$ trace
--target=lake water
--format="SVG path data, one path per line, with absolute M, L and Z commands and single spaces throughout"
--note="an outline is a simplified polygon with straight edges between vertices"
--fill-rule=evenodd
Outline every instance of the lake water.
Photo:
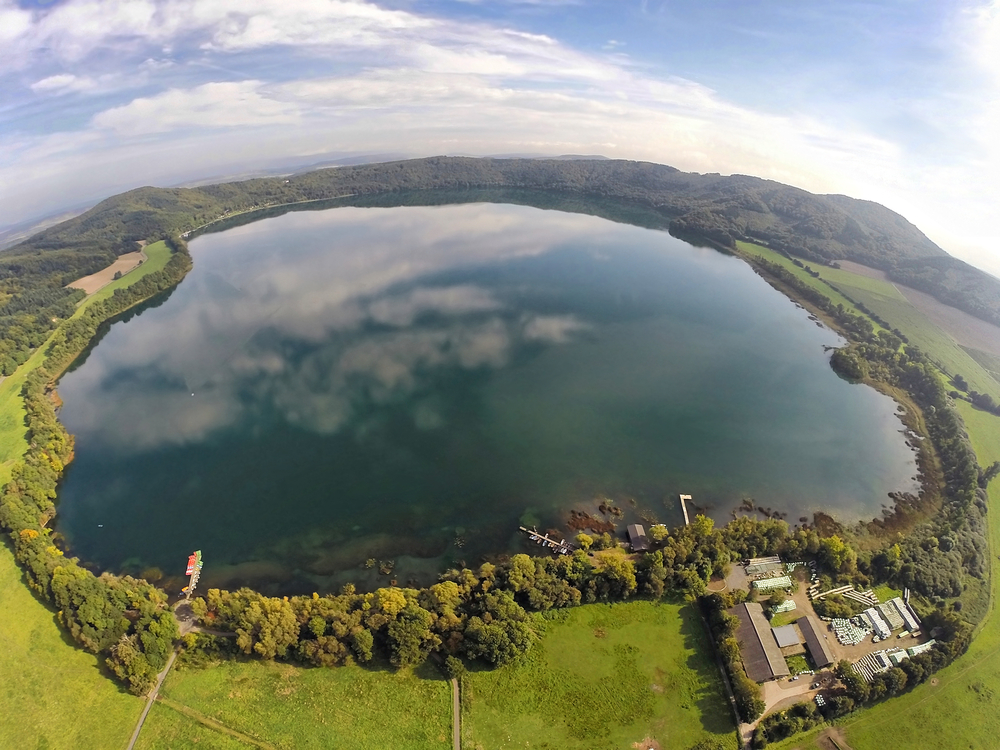
M 847 521 L 878 516 L 890 490 L 913 490 L 916 467 L 891 400 L 869 388 L 840 380 L 829 367 L 826 348 L 841 342 L 737 259 L 687 244 L 664 233 L 583 215 L 512 205 L 478 203 L 438 207 L 344 208 L 272 218 L 191 241 L 194 270 L 164 302 L 112 327 L 58 387 L 65 404 L 60 416 L 76 438 L 76 455 L 61 490 L 58 523 L 74 554 L 105 568 L 138 572 L 155 565 L 176 577 L 192 549 L 204 550 L 206 585 L 252 584 L 270 591 L 330 591 L 344 582 L 426 581 L 444 565 L 523 548 L 518 523 L 569 532 L 565 524 L 571 508 L 594 513 L 605 496 L 623 509 L 626 518 L 681 523 L 677 493 L 687 493 L 721 523 L 744 496 L 788 513 L 790 523 L 821 509 Z M 379 563 L 391 561 L 393 571 L 381 576 Z

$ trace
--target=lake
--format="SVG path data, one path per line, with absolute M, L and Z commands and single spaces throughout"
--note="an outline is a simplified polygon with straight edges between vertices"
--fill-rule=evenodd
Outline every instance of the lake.
M 109 570 L 179 576 L 192 549 L 204 550 L 204 585 L 254 585 L 271 592 L 330 591 L 351 580 L 364 587 L 431 580 L 444 565 L 479 563 L 483 555 L 526 549 L 518 524 L 576 535 L 565 527 L 570 509 L 594 513 L 606 498 L 625 512 L 618 529 L 633 520 L 682 523 L 677 493 L 693 494 L 695 503 L 722 524 L 744 497 L 788 513 L 790 523 L 821 509 L 846 522 L 879 515 L 890 491 L 914 491 L 917 469 L 891 398 L 839 378 L 829 367 L 828 348 L 843 343 L 736 258 L 684 243 L 668 234 L 587 215 L 505 204 L 475 203 L 449 206 L 350 207 L 286 214 L 192 240 L 193 271 L 169 296 L 109 330 L 60 382 L 61 419 L 76 438 L 76 454 L 60 492 L 58 527 L 73 554 Z

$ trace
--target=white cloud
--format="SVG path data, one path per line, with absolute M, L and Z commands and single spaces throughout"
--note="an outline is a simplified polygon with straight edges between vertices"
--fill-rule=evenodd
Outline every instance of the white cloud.
M 309 154 L 386 151 L 426 155 L 438 153 L 590 153 L 663 162 L 691 171 L 756 174 L 820 192 L 838 192 L 876 200 L 900 211 L 945 245 L 950 239 L 970 248 L 979 263 L 992 262 L 977 246 L 991 231 L 985 195 L 994 191 L 1000 160 L 992 133 L 1000 128 L 1000 39 L 997 2 L 972 5 L 955 29 L 955 45 L 967 45 L 969 62 L 990 85 L 975 107 L 966 99 L 944 132 L 970 145 L 961 159 L 943 166 L 850 122 L 831 122 L 804 111 L 775 113 L 735 104 L 695 81 L 657 77 L 612 54 L 585 54 L 545 35 L 485 23 L 451 20 L 349 0 L 298 0 L 292 4 L 259 0 L 74 0 L 32 13 L 0 0 L 0 75 L 12 76 L 34 65 L 52 75 L 24 85 L 40 95 L 76 91 L 96 94 L 137 85 L 124 74 L 112 82 L 102 77 L 111 68 L 139 73 L 154 92 L 92 114 L 89 128 L 48 136 L 8 135 L 0 144 L 0 224 L 12 223 L 73 203 L 141 184 L 173 182 L 250 169 Z M 279 51 L 287 58 L 279 81 L 265 67 L 242 73 L 247 56 Z M 200 50 L 196 60 L 176 50 Z M 940 99 L 926 105 L 942 111 Z
M 267 96 L 258 80 L 237 82 L 208 83 L 189 90 L 172 89 L 152 97 L 136 99 L 126 105 L 101 112 L 93 118 L 92 123 L 97 128 L 114 130 L 117 135 L 131 136 L 165 132 L 178 129 L 226 128 L 292 124 L 299 118 L 297 107 Z
M 72 74 L 57 74 L 40 80 L 30 86 L 33 91 L 40 92 L 52 92 L 81 91 L 93 88 L 96 84 L 90 77 L 78 77 Z

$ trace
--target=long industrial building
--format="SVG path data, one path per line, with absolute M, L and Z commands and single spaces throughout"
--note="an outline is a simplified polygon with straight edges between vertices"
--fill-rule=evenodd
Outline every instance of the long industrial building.
M 816 668 L 820 669 L 834 663 L 835 659 L 826 637 L 815 617 L 811 615 L 798 619 L 797 624 L 805 640 L 807 649 Z
M 740 620 L 736 635 L 747 676 L 758 683 L 789 675 L 789 670 L 773 635 L 770 624 L 764 616 L 761 605 L 752 601 L 738 605 L 729 611 Z

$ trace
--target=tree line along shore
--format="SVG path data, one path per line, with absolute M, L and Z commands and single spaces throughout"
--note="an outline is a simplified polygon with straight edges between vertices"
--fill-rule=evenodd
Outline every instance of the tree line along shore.
M 921 437 L 919 459 L 923 489 L 918 497 L 899 497 L 892 515 L 848 530 L 826 519 L 794 530 L 782 521 L 739 519 L 717 529 L 704 517 L 659 539 L 651 552 L 630 558 L 613 549 L 590 557 L 582 552 L 559 559 L 516 557 L 472 570 L 451 571 L 426 590 L 389 588 L 366 594 L 348 589 L 329 596 L 271 598 L 245 588 L 235 592 L 212 591 L 194 603 L 196 613 L 209 627 L 236 632 L 235 640 L 200 634 L 186 638 L 191 655 L 230 652 L 324 664 L 364 661 L 379 652 L 398 666 L 411 665 L 437 653 L 449 673 L 457 674 L 471 661 L 500 665 L 529 650 L 538 637 L 528 612 L 675 592 L 701 597 L 708 613 L 714 600 L 704 598 L 707 581 L 737 559 L 776 554 L 818 561 L 832 584 L 893 584 L 914 589 L 923 612 L 946 633 L 911 687 L 965 651 L 974 626 L 988 610 L 982 587 L 966 584 L 989 577 L 985 487 L 997 470 L 978 465 L 939 369 L 900 334 L 838 304 L 772 262 L 747 258 L 777 288 L 820 313 L 846 336 L 850 344 L 834 353 L 831 364 L 843 376 L 869 383 L 892 395 L 907 408 L 907 424 Z M 34 305 L 37 324 L 33 339 L 20 339 L 14 362 L 44 333 L 45 362 L 27 376 L 22 393 L 29 448 L 18 460 L 0 497 L 0 522 L 9 533 L 32 590 L 59 609 L 59 620 L 79 646 L 103 655 L 110 669 L 135 693 L 145 692 L 166 661 L 179 632 L 165 594 L 145 581 L 106 573 L 98 576 L 58 550 L 50 529 L 58 480 L 72 456 L 73 441 L 57 419 L 51 394 L 55 379 L 90 343 L 103 323 L 177 284 L 192 265 L 182 233 L 218 214 L 219 204 L 193 205 L 192 192 L 164 191 L 175 198 L 160 214 L 154 209 L 122 213 L 119 203 L 56 227 L 23 244 L 32 262 L 23 264 L 22 293 L 5 292 L 26 309 Z M 134 249 L 137 237 L 168 240 L 172 253 L 167 265 L 72 316 L 76 292 L 53 290 L 66 275 L 83 276 L 110 253 Z M 266 203 L 256 192 L 276 189 L 263 198 L 281 199 L 280 181 L 255 181 L 253 190 L 222 186 L 198 189 L 220 201 Z M 731 673 L 744 719 L 760 708 L 755 686 L 734 666 Z M 698 237 L 737 253 L 732 235 L 704 231 Z M 410 168 L 401 168 L 396 182 L 385 178 L 383 190 L 414 186 Z M 378 169 L 391 177 L 395 165 L 380 165 L 365 173 L 370 181 Z M 101 235 L 114 223 L 121 231 Z M 32 284 L 46 293 L 29 295 Z

